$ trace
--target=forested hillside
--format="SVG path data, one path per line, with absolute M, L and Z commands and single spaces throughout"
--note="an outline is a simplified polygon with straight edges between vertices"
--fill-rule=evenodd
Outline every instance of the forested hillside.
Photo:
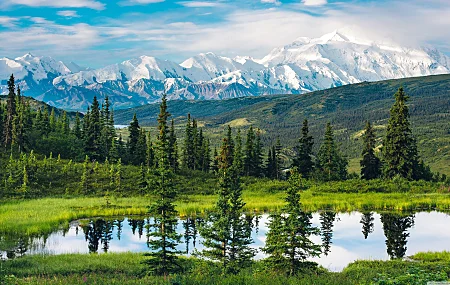
M 381 143 L 389 114 L 389 108 L 394 101 L 393 94 L 402 85 L 410 98 L 409 103 L 413 132 L 417 136 L 419 151 L 426 162 L 430 164 L 433 170 L 446 173 L 450 160 L 450 75 L 430 76 L 350 85 L 299 95 L 287 95 L 241 98 L 219 101 L 170 101 L 169 106 L 177 124 L 184 124 L 188 113 L 207 126 L 211 137 L 219 139 L 219 135 L 227 124 L 235 127 L 252 125 L 262 130 L 262 141 L 264 145 L 274 145 L 277 137 L 281 137 L 286 151 L 295 145 L 299 137 L 302 122 L 305 117 L 309 120 L 311 134 L 316 139 L 315 148 L 319 146 L 326 122 L 331 122 L 336 132 L 337 139 L 342 145 L 342 149 L 349 158 L 359 158 L 362 148 L 360 136 L 367 120 L 372 121 L 377 132 L 377 143 Z M 116 111 L 115 117 L 117 124 L 128 124 L 135 111 L 142 125 L 153 126 L 159 109 L 156 103 L 131 109 Z

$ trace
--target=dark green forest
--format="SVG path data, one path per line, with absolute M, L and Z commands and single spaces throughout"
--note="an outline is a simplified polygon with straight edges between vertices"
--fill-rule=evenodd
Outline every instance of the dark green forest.
M 354 84 L 300 95 L 282 95 L 240 98 L 217 101 L 170 101 L 170 109 L 180 134 L 186 121 L 186 114 L 189 113 L 208 129 L 207 135 L 212 139 L 211 145 L 219 145 L 225 126 L 247 128 L 251 125 L 256 129 L 260 129 L 262 134 L 261 140 L 263 145 L 267 147 L 275 144 L 278 137 L 281 139 L 286 156 L 292 156 L 291 149 L 296 145 L 303 120 L 308 119 L 310 132 L 315 140 L 314 148 L 317 152 L 323 137 L 326 124 L 330 122 L 335 130 L 336 140 L 341 146 L 343 153 L 352 161 L 357 162 L 363 147 L 361 135 L 367 121 L 371 121 L 377 134 L 376 143 L 379 148 L 385 133 L 391 105 L 394 103 L 393 95 L 401 85 L 410 97 L 408 104 L 410 110 L 412 131 L 417 138 L 419 153 L 434 171 L 450 174 L 448 168 L 450 164 L 450 75 L 430 76 Z M 118 110 L 115 115 L 116 124 L 128 124 L 135 112 L 138 116 L 142 126 L 154 126 L 158 107 L 157 103 L 125 110 Z

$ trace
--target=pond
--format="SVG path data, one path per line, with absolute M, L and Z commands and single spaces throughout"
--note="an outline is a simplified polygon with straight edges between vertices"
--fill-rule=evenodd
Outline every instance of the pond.
M 320 228 L 320 235 L 312 237 L 313 241 L 322 244 L 323 254 L 318 258 L 310 259 L 333 271 L 339 271 L 353 261 L 362 259 L 369 260 L 386 260 L 392 257 L 406 257 L 422 251 L 450 251 L 450 217 L 447 213 L 433 212 L 422 212 L 413 214 L 377 213 L 372 212 L 364 213 L 355 212 L 345 213 L 322 212 L 313 214 L 313 224 Z M 29 254 L 99 253 L 108 252 L 148 252 L 146 232 L 150 218 L 134 217 L 116 219 L 91 219 L 71 222 L 67 229 L 56 231 L 46 236 L 32 238 L 14 237 L 0 237 L 0 255 L 6 258 L 14 258 Z M 202 218 L 188 218 L 179 220 L 178 231 L 183 237 L 178 249 L 189 256 L 195 250 L 202 250 L 202 239 L 198 234 L 197 225 L 202 222 Z M 254 242 L 251 246 L 258 249 L 264 246 L 265 241 L 268 230 L 268 214 L 263 214 L 253 219 L 253 230 L 252 235 Z M 259 250 L 255 258 L 264 258 L 264 254 Z

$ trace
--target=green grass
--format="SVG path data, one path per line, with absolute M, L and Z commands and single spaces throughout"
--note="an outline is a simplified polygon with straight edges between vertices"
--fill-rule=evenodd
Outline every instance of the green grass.
M 145 267 L 141 263 L 144 259 L 143 254 L 133 253 L 81 254 L 58 255 L 54 256 L 36 255 L 28 256 L 4 262 L 3 269 L 6 274 L 15 276 L 9 278 L 9 284 L 198 284 L 247 284 L 251 285 L 272 284 L 276 285 L 287 284 L 342 284 L 402 284 L 406 285 L 417 284 L 424 284 L 428 281 L 442 281 L 447 280 L 450 273 L 450 255 L 447 251 L 440 253 L 419 253 L 413 256 L 414 262 L 398 260 L 388 261 L 357 261 L 350 264 L 340 273 L 333 273 L 321 268 L 314 271 L 303 272 L 294 277 L 288 277 L 270 272 L 265 266 L 263 262 L 255 262 L 251 268 L 243 270 L 239 275 L 222 276 L 218 267 L 213 263 L 192 258 L 180 258 L 185 271 L 171 276 L 166 280 L 160 277 L 149 276 L 145 275 Z
M 152 201 L 152 197 L 134 197 L 112 198 L 108 206 L 104 198 L 84 197 L 82 198 L 48 198 L 29 200 L 4 202 L 0 206 L 0 233 L 6 234 L 11 233 L 17 233 L 29 235 L 48 233 L 60 226 L 66 227 L 71 220 L 93 217 L 105 217 L 139 215 L 144 215 L 147 211 L 147 207 Z M 419 194 L 399 193 L 320 193 L 308 190 L 302 193 L 302 204 L 305 210 L 312 211 L 327 209 L 343 212 L 347 212 L 359 210 L 387 210 L 398 211 L 431 210 L 450 211 L 450 194 L 434 193 Z M 245 209 L 249 211 L 255 211 L 259 212 L 276 210 L 282 207 L 284 195 L 281 191 L 273 193 L 244 191 L 243 198 L 246 204 Z M 181 216 L 190 215 L 201 215 L 213 207 L 216 200 L 216 195 L 187 195 L 181 197 L 177 203 L 177 208 Z

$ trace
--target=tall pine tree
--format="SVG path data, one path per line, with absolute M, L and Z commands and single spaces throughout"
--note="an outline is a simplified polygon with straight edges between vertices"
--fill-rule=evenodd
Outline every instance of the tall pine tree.
M 381 162 L 379 158 L 375 154 L 375 140 L 376 138 L 374 129 L 370 122 L 367 122 L 363 136 L 363 143 L 364 143 L 362 155 L 363 157 L 360 162 L 361 170 L 361 178 L 369 180 L 374 179 L 380 177 L 381 173 Z
M 342 180 L 346 179 L 347 175 L 347 167 L 348 163 L 346 159 L 342 156 L 334 140 L 334 135 L 331 124 L 327 122 L 326 129 L 324 139 L 322 144 L 318 152 L 317 157 L 317 162 L 318 178 L 324 181 L 329 181 Z
M 419 164 L 418 153 L 415 139 L 410 128 L 409 115 L 409 110 L 406 103 L 409 98 L 405 93 L 401 86 L 395 94 L 395 102 L 390 111 L 390 116 L 387 127 L 386 136 L 383 142 L 383 146 L 382 151 L 384 163 L 384 175 L 388 178 L 392 178 L 397 175 L 409 179 L 419 179 L 417 172 Z
M 167 276 L 171 273 L 180 268 L 180 266 L 177 261 L 177 256 L 180 252 L 175 247 L 180 243 L 181 235 L 176 232 L 178 212 L 175 209 L 174 201 L 175 201 L 177 194 L 174 182 L 174 174 L 169 161 L 170 154 L 169 129 L 167 123 L 168 118 L 170 115 L 167 110 L 167 101 L 164 94 L 160 107 L 160 113 L 158 117 L 158 124 L 157 151 L 158 167 L 155 172 L 156 177 L 154 183 L 156 200 L 149 208 L 149 213 L 153 218 L 153 222 L 149 226 L 154 230 L 149 233 L 149 239 L 148 244 L 152 252 L 145 254 L 150 257 L 145 263 L 149 265 L 149 269 L 153 274 Z
M 306 178 L 310 177 L 313 170 L 314 164 L 312 160 L 314 142 L 313 138 L 309 133 L 308 122 L 306 118 L 303 123 L 302 131 L 302 135 L 299 140 L 299 144 L 297 147 L 297 154 L 293 161 L 293 166 L 298 168 L 299 173 Z

